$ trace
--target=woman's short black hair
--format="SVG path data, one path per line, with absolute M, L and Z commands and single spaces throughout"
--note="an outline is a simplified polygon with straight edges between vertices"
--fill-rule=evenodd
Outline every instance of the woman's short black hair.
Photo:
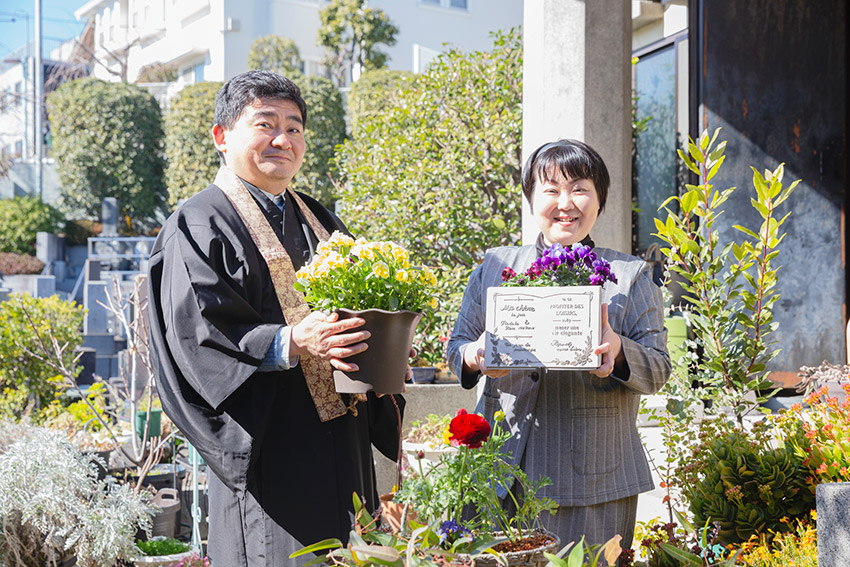
M 288 100 L 294 102 L 300 111 L 303 124 L 306 127 L 307 115 L 306 104 L 297 85 L 289 79 L 276 73 L 258 70 L 253 70 L 238 75 L 229 80 L 216 95 L 215 106 L 214 123 L 227 130 L 232 129 L 246 107 L 252 105 L 259 99 Z
M 596 189 L 600 205 L 599 212 L 604 209 L 610 184 L 610 177 L 606 166 L 600 155 L 593 148 L 582 142 L 570 139 L 563 139 L 545 144 L 536 149 L 525 162 L 522 173 L 522 190 L 528 202 L 532 204 L 532 196 L 535 184 L 538 180 L 551 181 L 555 172 L 559 172 L 567 179 L 588 179 L 592 181 Z

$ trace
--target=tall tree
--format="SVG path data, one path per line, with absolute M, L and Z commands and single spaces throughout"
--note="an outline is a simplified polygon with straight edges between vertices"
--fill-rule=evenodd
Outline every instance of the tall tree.
M 518 31 L 496 35 L 493 48 L 488 52 L 465 53 L 455 49 L 441 55 L 415 81 L 398 81 L 396 89 L 387 91 L 386 99 L 337 151 L 336 160 L 340 173 L 339 204 L 349 227 L 357 234 L 367 234 L 374 239 L 394 240 L 414 251 L 420 262 L 441 268 L 440 284 L 443 297 L 435 317 L 430 318 L 422 335 L 419 351 L 439 360 L 439 337 L 449 335 L 470 270 L 481 261 L 488 247 L 516 244 L 520 239 L 521 199 L 520 181 L 521 165 L 522 43 Z
M 180 199 L 187 198 L 204 188 L 214 177 L 220 165 L 220 159 L 213 144 L 211 133 L 214 119 L 215 97 L 222 86 L 221 82 L 204 82 L 184 87 L 172 101 L 165 117 L 165 153 L 167 160 L 165 172 L 165 180 L 168 190 L 168 206 L 174 209 Z
M 75 212 L 81 212 L 92 218 L 99 218 L 103 199 L 107 197 L 117 197 L 122 207 L 122 212 L 134 229 L 141 229 L 152 224 L 162 203 L 165 190 L 163 179 L 163 133 L 161 111 L 154 97 L 141 88 L 125 83 L 110 83 L 90 78 L 65 83 L 47 97 L 54 135 L 54 151 L 63 194 L 63 205 Z
M 384 68 L 389 55 L 377 49 L 380 44 L 391 46 L 395 44 L 398 30 L 383 10 L 367 7 L 367 0 L 332 0 L 320 12 L 320 25 L 317 37 L 318 43 L 327 48 L 326 64 L 338 86 L 345 85 L 345 70 L 351 70 L 356 62 L 364 70 Z
M 308 118 L 304 133 L 307 148 L 302 166 L 294 180 L 294 187 L 300 190 L 304 190 L 325 205 L 332 208 L 335 199 L 333 182 L 330 177 L 334 172 L 333 161 L 336 146 L 344 142 L 346 132 L 345 113 L 340 92 L 329 79 L 315 76 L 308 76 L 299 81 L 303 97 L 308 107 Z
M 248 68 L 254 70 L 263 70 L 275 72 L 290 78 L 296 79 L 301 76 L 302 61 L 298 47 L 293 40 L 277 35 L 270 35 L 257 38 L 252 42 L 248 57 Z

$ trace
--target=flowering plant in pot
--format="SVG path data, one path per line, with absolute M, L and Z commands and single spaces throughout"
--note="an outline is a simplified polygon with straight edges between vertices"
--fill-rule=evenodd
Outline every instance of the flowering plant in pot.
M 341 319 L 357 316 L 367 320 L 364 328 L 372 332 L 368 349 L 350 358 L 360 369 L 355 372 L 334 371 L 334 376 L 338 392 L 361 393 L 373 388 L 377 393 L 398 393 L 402 391 L 408 356 L 417 324 L 424 310 L 436 307 L 437 301 L 434 296 L 437 280 L 431 268 L 411 265 L 408 251 L 392 242 L 355 239 L 337 231 L 332 234 L 329 240 L 320 243 L 312 260 L 297 272 L 295 288 L 303 293 L 307 302 L 316 309 L 338 312 Z M 371 384 L 386 375 L 390 381 Z
M 291 554 L 290 558 L 300 557 L 313 553 L 320 555 L 306 562 L 304 567 L 321 564 L 357 567 L 381 566 L 402 567 L 416 566 L 421 567 L 451 566 L 463 551 L 464 560 L 479 558 L 486 553 L 493 553 L 492 546 L 500 541 L 486 534 L 473 538 L 467 534 L 449 541 L 433 526 L 417 524 L 413 531 L 399 532 L 389 532 L 381 527 L 377 517 L 372 516 L 365 510 L 359 496 L 354 492 L 353 499 L 355 520 L 347 545 L 335 538 L 324 540 L 308 546 Z
M 556 242 L 542 253 L 525 272 L 518 274 L 508 266 L 502 271 L 503 287 L 540 287 L 602 285 L 608 281 L 617 282 L 616 275 L 612 272 L 608 261 L 597 256 L 590 246 L 578 244 L 566 248 Z
M 405 503 L 416 513 L 418 520 L 428 525 L 440 526 L 434 531 L 440 536 L 440 544 L 454 546 L 460 539 L 472 543 L 477 535 L 495 533 L 507 540 L 494 547 L 498 552 L 511 552 L 518 549 L 526 550 L 530 547 L 545 546 L 547 551 L 557 549 L 558 541 L 556 536 L 539 530 L 539 515 L 545 511 L 553 511 L 557 505 L 550 499 L 536 497 L 537 490 L 551 482 L 546 477 L 532 482 L 518 464 L 512 463 L 510 455 L 502 450 L 511 433 L 498 425 L 494 430 L 483 417 L 460 409 L 445 431 L 446 441 L 458 449 L 456 453 L 443 454 L 435 465 L 429 469 L 420 466 L 419 473 L 408 479 L 396 495 L 396 501 Z M 516 513 L 511 514 L 502 506 L 502 499 L 509 501 Z M 505 417 L 500 411 L 496 413 L 496 424 L 500 423 Z
M 485 360 L 487 367 L 499 369 L 534 368 L 577 369 L 591 369 L 599 366 L 599 357 L 593 352 L 601 336 L 601 286 L 608 282 L 616 283 L 617 279 L 608 261 L 597 256 L 590 246 L 577 244 L 566 248 L 557 243 L 543 251 L 525 272 L 517 274 L 510 266 L 503 269 L 501 286 L 487 289 L 487 299 Z M 546 313 L 546 317 L 530 316 L 534 313 Z

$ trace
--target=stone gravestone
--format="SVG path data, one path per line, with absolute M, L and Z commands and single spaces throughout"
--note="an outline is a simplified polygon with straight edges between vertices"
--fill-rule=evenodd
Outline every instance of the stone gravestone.
M 64 239 L 54 234 L 46 232 L 37 232 L 36 239 L 36 255 L 39 260 L 45 264 L 49 264 L 52 262 L 64 260 L 65 253 L 64 246 Z
M 114 197 L 108 197 L 103 200 L 102 207 L 102 230 L 100 235 L 104 237 L 114 236 L 118 236 L 118 226 L 120 210 L 119 207 L 118 199 Z
M 84 321 L 84 347 L 92 348 L 96 351 L 95 373 L 103 378 L 107 378 L 117 375 L 118 371 L 117 351 L 119 350 L 115 338 L 110 329 L 111 324 L 107 298 L 108 290 L 108 282 L 100 281 L 86 281 L 84 291 L 84 305 L 86 309 L 86 315 Z
M 76 350 L 81 353 L 78 363 L 81 369 L 76 379 L 77 385 L 80 386 L 93 384 L 95 380 L 94 376 L 95 372 L 96 358 L 96 353 L 94 348 L 86 347 L 80 347 Z
M 101 257 L 99 260 L 106 270 L 123 270 L 128 269 L 130 263 L 128 259 L 119 257 L 126 253 L 126 243 L 119 239 L 118 227 L 120 220 L 120 208 L 118 199 L 113 197 L 103 199 L 102 208 L 102 230 L 94 246 L 94 253 Z M 116 240 L 107 240 L 114 237 Z
M 818 566 L 823 567 L 846 567 L 850 561 L 850 483 L 844 482 L 819 484 L 816 490 L 817 512 L 817 532 Z

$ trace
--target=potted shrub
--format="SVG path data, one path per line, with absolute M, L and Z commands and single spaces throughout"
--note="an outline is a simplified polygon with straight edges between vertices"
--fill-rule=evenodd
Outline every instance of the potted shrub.
M 75 554 L 77 565 L 87 567 L 115 564 L 118 560 L 128 560 L 137 554 L 133 538 L 137 529 L 150 530 L 152 509 L 126 485 L 120 485 L 108 492 L 103 481 L 98 481 L 93 465 L 67 439 L 63 433 L 44 428 L 23 426 L 0 422 L 0 438 L 16 438 L 6 447 L 0 459 L 0 514 L 4 536 L 0 541 L 0 556 L 18 558 L 18 564 L 56 566 L 71 554 Z
M 154 567 L 169 566 L 189 557 L 193 554 L 189 544 L 169 537 L 157 536 L 145 541 L 137 541 L 136 546 L 142 554 L 134 558 L 133 562 L 136 567 Z
M 408 358 L 416 326 L 424 309 L 432 309 L 437 303 L 433 296 L 437 278 L 428 267 L 411 266 L 407 250 L 391 242 L 372 242 L 361 239 L 357 240 L 335 231 L 328 241 L 320 243 L 311 262 L 297 272 L 296 289 L 304 293 L 307 302 L 315 309 L 338 312 L 341 319 L 361 316 L 367 322 L 363 328 L 373 333 L 368 340 L 369 349 L 347 359 L 360 367 L 356 372 L 333 371 L 337 392 L 362 393 L 371 390 L 381 393 L 399 393 L 403 390 Z
M 415 473 L 420 466 L 427 469 L 434 465 L 443 453 L 457 453 L 457 448 L 450 445 L 445 436 L 451 421 L 451 415 L 443 415 L 429 414 L 425 420 L 419 420 L 411 422 L 411 428 L 402 442 L 402 449 L 408 461 L 409 468 Z
M 556 505 L 551 499 L 536 497 L 537 490 L 551 482 L 545 478 L 532 482 L 519 466 L 510 462 L 510 455 L 503 452 L 502 447 L 512 433 L 498 424 L 505 418 L 497 411 L 495 429 L 482 417 L 460 409 L 450 423 L 445 435 L 457 452 L 441 454 L 439 461 L 430 469 L 420 468 L 417 474 L 406 480 L 396 495 L 395 500 L 410 507 L 416 514 L 419 522 L 436 527 L 434 531 L 441 536 L 440 545 L 450 545 L 457 551 L 456 542 L 463 540 L 472 545 L 476 536 L 489 535 L 500 540 L 493 549 L 522 561 L 530 560 L 529 556 L 536 553 L 541 559 L 544 552 L 555 552 L 559 546 L 559 539 L 555 535 L 540 529 L 538 520 L 541 512 L 554 510 Z M 512 499 L 516 513 L 511 517 L 501 504 L 504 497 Z M 511 491 L 513 483 L 518 483 L 521 490 Z M 479 558 L 476 563 L 487 562 L 488 558 Z M 518 499 L 516 493 L 524 494 Z

